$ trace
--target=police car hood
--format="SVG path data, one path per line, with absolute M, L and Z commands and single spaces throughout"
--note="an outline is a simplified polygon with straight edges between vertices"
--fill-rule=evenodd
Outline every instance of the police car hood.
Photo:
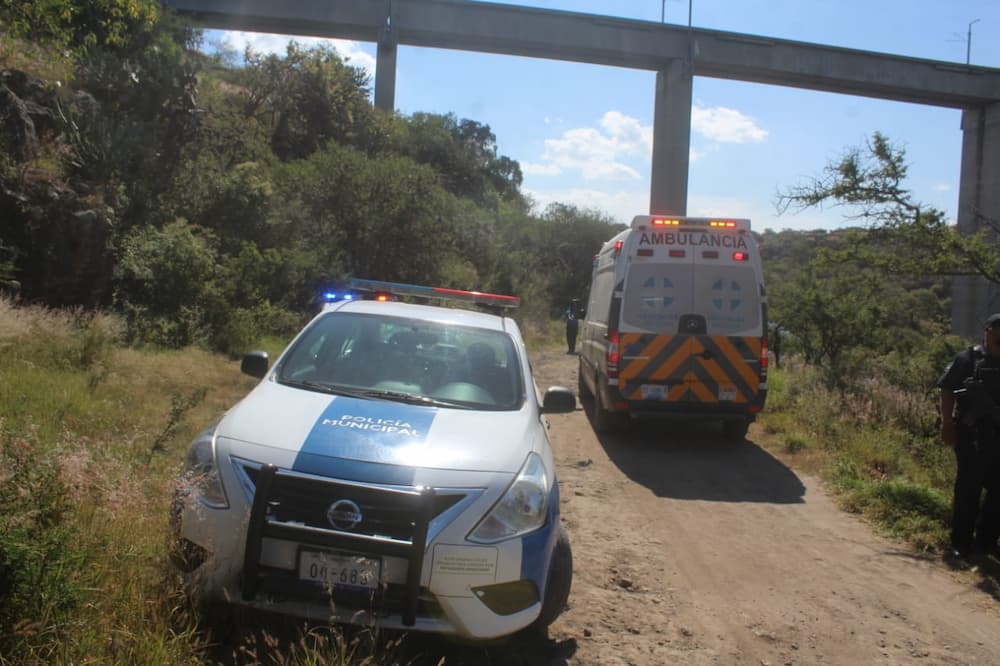
M 486 411 L 426 406 L 321 393 L 264 381 L 223 417 L 216 430 L 216 439 L 230 454 L 311 473 L 342 475 L 342 470 L 385 465 L 407 468 L 427 468 L 463 471 L 516 473 L 536 443 L 538 418 L 527 404 L 517 411 Z M 273 460 L 261 460 L 266 454 L 268 450 L 273 451 Z M 364 477 L 364 473 L 350 475 Z

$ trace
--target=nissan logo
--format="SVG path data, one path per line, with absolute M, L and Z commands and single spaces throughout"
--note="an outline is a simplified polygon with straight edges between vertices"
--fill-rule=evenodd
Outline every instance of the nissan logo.
M 326 515 L 329 522 L 334 528 L 341 530 L 350 530 L 357 526 L 363 519 L 360 508 L 354 501 L 347 499 L 343 499 L 333 502 L 327 510 Z

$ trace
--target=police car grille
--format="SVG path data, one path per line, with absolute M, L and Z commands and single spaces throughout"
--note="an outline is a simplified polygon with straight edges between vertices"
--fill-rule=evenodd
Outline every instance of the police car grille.
M 268 498 L 268 519 L 272 522 L 303 525 L 314 528 L 383 537 L 407 541 L 412 540 L 416 526 L 410 499 L 393 488 L 286 474 L 276 476 Z M 355 524 L 342 520 L 331 521 L 328 512 L 332 505 L 346 499 L 357 505 L 362 520 Z M 431 513 L 432 518 L 444 512 L 464 498 L 465 494 L 447 493 L 435 493 Z M 246 467 L 246 472 L 251 481 L 256 482 L 258 469 Z

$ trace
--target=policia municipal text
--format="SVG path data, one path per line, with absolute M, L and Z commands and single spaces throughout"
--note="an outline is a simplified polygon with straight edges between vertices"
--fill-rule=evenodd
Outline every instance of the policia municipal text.
M 986 322 L 982 346 L 970 347 L 955 355 L 936 384 L 940 389 L 941 437 L 944 444 L 954 449 L 957 463 L 953 500 L 953 511 L 951 531 L 951 556 L 967 560 L 972 555 L 998 554 L 997 540 L 1000 535 L 1000 313 L 989 316 Z

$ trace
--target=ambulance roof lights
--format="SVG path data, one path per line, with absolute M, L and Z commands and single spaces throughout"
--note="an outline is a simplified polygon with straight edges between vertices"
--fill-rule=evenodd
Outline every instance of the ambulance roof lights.
M 465 302 L 500 307 L 512 308 L 520 305 L 520 297 L 474 291 L 451 289 L 440 287 L 433 287 L 364 279 L 352 278 L 350 282 L 351 289 L 373 292 L 377 300 L 391 300 L 390 296 L 409 296 Z
M 737 218 L 726 219 L 699 217 L 638 215 L 634 217 L 631 224 L 633 230 L 663 229 L 672 228 L 706 228 L 724 230 L 750 231 L 750 220 Z
M 732 260 L 742 262 L 749 261 L 749 254 L 746 252 L 740 251 L 736 251 L 732 253 Z

